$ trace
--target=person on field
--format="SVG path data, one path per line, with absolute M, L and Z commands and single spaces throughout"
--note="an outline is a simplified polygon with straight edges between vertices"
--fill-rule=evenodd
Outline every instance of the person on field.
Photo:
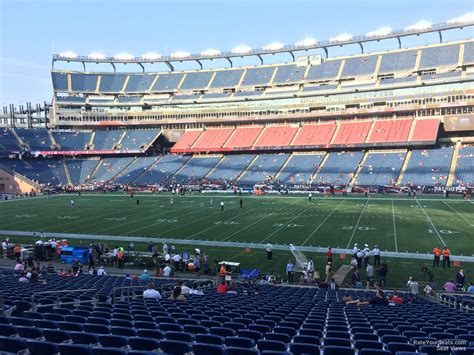
M 70 202 L 70 206 L 73 207 L 75 206 L 74 202 L 75 201 L 71 199 Z
M 269 243 L 267 243 L 265 247 L 267 254 L 267 260 L 272 260 L 272 245 Z
M 433 267 L 437 267 L 439 266 L 440 258 L 442 250 L 438 246 L 433 249 L 434 260 L 433 258 Z
M 243 201 L 241 197 L 239 203 L 240 204 L 240 208 L 243 208 Z
M 220 204 L 221 210 L 222 211 L 224 211 L 224 203 L 222 200 Z
M 312 194 L 313 193 L 309 192 L 308 197 L 308 202 L 311 202 L 312 200 Z
M 449 269 L 450 267 L 450 250 L 445 246 L 442 251 L 443 258 L 443 262 L 442 265 L 444 269 L 446 264 Z

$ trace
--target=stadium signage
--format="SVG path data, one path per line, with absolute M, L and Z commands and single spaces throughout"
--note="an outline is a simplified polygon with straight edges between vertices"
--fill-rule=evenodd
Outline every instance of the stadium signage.
M 43 156 L 58 155 L 65 155 L 69 156 L 76 155 L 87 155 L 110 154 L 115 154 L 138 153 L 142 153 L 142 151 L 140 150 L 79 150 L 75 151 L 36 151 L 31 153 L 36 156 L 43 155 Z

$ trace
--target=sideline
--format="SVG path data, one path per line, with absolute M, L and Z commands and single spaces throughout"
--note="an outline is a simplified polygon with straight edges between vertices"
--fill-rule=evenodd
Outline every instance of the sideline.
M 76 239 L 101 240 L 105 241 L 138 242 L 149 243 L 147 242 L 182 244 L 188 245 L 242 248 L 265 249 L 266 245 L 261 243 L 250 243 L 234 242 L 195 240 L 160 237 L 123 236 L 84 234 L 52 233 L 48 232 L 46 236 L 61 239 Z M 383 251 L 381 256 L 386 257 L 426 260 L 432 260 L 432 254 L 427 252 L 426 254 L 422 253 Z M 0 230 L 0 235 L 33 237 L 34 232 L 38 236 L 40 232 L 26 231 L 20 231 Z M 327 253 L 327 247 L 312 247 L 295 245 L 301 252 L 321 253 Z M 461 261 L 474 263 L 474 256 L 452 255 L 451 258 L 452 261 Z M 274 250 L 289 250 L 289 245 L 283 244 L 276 244 L 272 246 Z M 334 253 L 340 253 L 351 254 L 353 249 L 333 248 Z

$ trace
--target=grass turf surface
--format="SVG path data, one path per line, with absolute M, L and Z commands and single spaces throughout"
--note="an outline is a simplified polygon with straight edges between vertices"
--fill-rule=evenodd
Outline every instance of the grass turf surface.
M 155 237 L 175 239 L 288 244 L 311 246 L 351 248 L 354 243 L 374 245 L 379 244 L 382 250 L 405 252 L 431 252 L 434 246 L 446 244 L 454 255 L 474 255 L 474 203 L 456 198 L 447 199 L 422 197 L 415 199 L 374 196 L 368 199 L 358 196 L 328 198 L 314 197 L 310 204 L 306 196 L 263 196 L 257 197 L 243 196 L 243 209 L 239 208 L 239 196 L 216 196 L 198 195 L 174 196 L 174 206 L 170 205 L 170 195 L 138 195 L 141 207 L 136 206 L 136 199 L 122 194 L 89 195 L 84 193 L 81 198 L 76 195 L 56 196 L 50 199 L 40 198 L 0 203 L 0 230 L 35 231 L 89 234 L 104 235 Z M 241 260 L 243 267 L 255 267 L 267 272 L 283 273 L 285 265 L 291 254 L 285 251 L 275 251 L 275 261 L 266 263 L 264 253 L 260 250 L 246 254 L 243 248 L 229 248 L 210 246 L 205 248 L 211 257 L 230 260 Z M 410 272 L 422 279 L 420 271 L 422 265 L 430 265 L 429 261 L 393 258 L 390 262 L 392 280 L 403 281 Z M 452 271 L 437 270 L 434 278 L 440 281 L 452 277 Z M 320 270 L 324 269 L 324 256 L 314 254 Z M 225 211 L 220 210 L 220 200 L 225 202 Z M 29 238 L 12 237 L 12 240 L 25 240 Z M 74 207 L 69 206 L 71 198 L 76 202 Z M 212 197 L 214 208 L 208 207 Z M 86 238 L 78 243 L 88 243 Z M 339 260 L 334 267 L 339 267 Z

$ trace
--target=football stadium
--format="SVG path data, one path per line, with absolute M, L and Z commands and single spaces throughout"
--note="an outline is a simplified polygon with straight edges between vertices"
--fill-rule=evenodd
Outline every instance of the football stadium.
M 372 32 L 371 20 L 358 24 L 365 34 L 344 34 L 319 41 L 309 37 L 292 45 L 275 42 L 256 48 L 242 45 L 231 49 L 187 52 L 105 55 L 97 51 L 85 56 L 71 51 L 51 52 L 46 72 L 51 89 L 42 103 L 7 103 L 0 114 L 0 229 L 3 257 L 0 261 L 0 352 L 26 354 L 355 354 L 474 354 L 474 17 L 471 13 L 436 23 L 423 21 L 397 29 L 384 27 Z

